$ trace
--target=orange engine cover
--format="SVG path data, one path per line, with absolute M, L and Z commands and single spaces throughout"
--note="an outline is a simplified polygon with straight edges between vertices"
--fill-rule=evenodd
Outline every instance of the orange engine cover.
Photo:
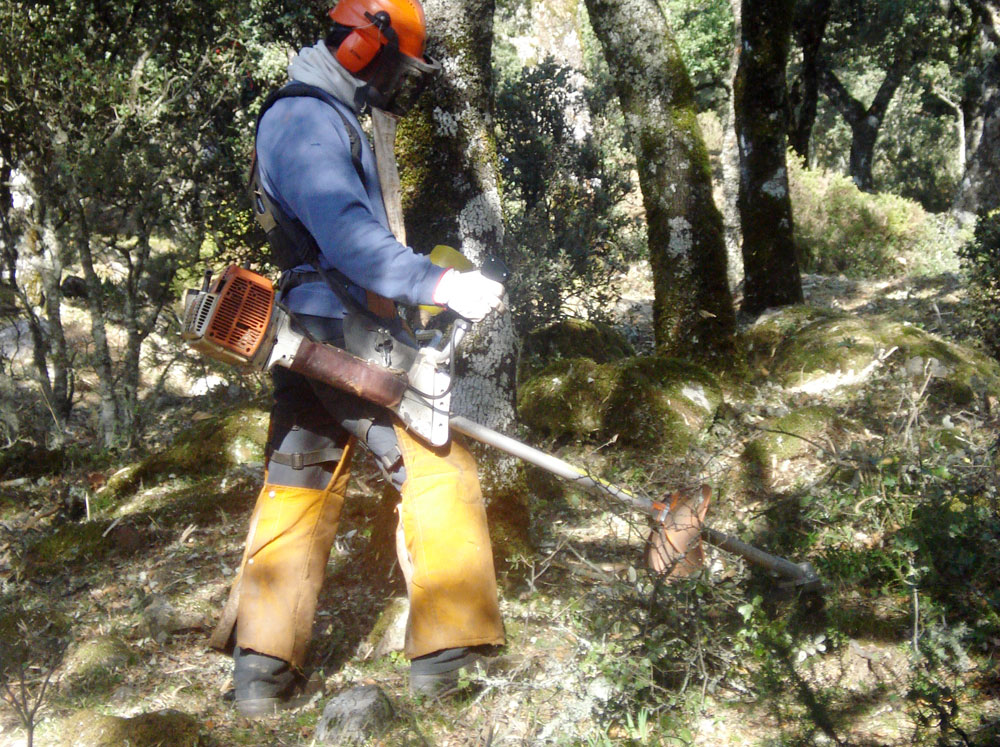
M 191 347 L 217 360 L 238 365 L 255 363 L 254 358 L 265 341 L 270 339 L 270 330 L 275 304 L 275 294 L 271 281 L 252 271 L 234 265 L 225 269 L 211 287 L 201 291 L 189 291 L 186 303 L 183 336 Z
M 234 265 L 227 268 L 218 279 L 214 292 L 220 294 L 216 310 L 204 335 L 216 344 L 248 359 L 253 357 L 262 341 L 271 319 L 274 302 L 274 290 L 270 280 L 249 270 Z

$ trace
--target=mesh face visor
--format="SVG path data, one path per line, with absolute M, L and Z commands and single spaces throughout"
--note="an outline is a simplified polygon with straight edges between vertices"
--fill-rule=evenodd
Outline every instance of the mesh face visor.
M 396 80 L 388 95 L 385 110 L 397 116 L 403 116 L 412 108 L 428 84 L 440 71 L 440 64 L 425 54 L 424 62 L 405 55 L 401 55 L 401 61 L 397 68 Z
M 425 54 L 423 61 L 400 53 L 397 46 L 390 43 L 383 47 L 376 62 L 377 67 L 368 84 L 377 95 L 369 95 L 369 102 L 374 106 L 396 116 L 404 116 L 417 100 L 430 80 L 440 72 L 440 64 Z

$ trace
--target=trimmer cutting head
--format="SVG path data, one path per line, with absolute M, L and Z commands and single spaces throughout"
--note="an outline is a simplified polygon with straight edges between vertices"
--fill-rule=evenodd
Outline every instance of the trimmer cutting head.
M 711 498 L 711 487 L 703 484 L 698 494 L 675 492 L 669 498 L 669 510 L 662 521 L 653 528 L 647 542 L 646 562 L 649 568 L 657 574 L 665 575 L 668 580 L 675 580 L 690 576 L 700 571 L 704 564 L 704 553 L 701 542 L 702 528 Z

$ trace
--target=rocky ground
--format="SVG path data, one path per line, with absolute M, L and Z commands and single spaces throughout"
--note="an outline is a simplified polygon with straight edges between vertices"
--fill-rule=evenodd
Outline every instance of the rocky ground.
M 393 504 L 374 469 L 359 460 L 322 598 L 311 662 L 324 687 L 308 707 L 257 723 L 239 718 L 226 701 L 231 664 L 206 648 L 206 638 L 237 565 L 248 515 L 259 484 L 260 441 L 267 421 L 262 402 L 236 402 L 220 394 L 172 403 L 162 428 L 168 447 L 144 461 L 123 465 L 84 460 L 8 467 L 0 482 L 0 650 L 11 691 L 31 703 L 49 681 L 34 720 L 36 745 L 301 745 L 344 742 L 318 725 L 326 703 L 355 688 L 378 686 L 393 712 L 367 742 L 388 745 L 680 744 L 699 745 L 849 744 L 853 745 L 996 744 L 1000 737 L 998 550 L 996 443 L 1000 367 L 952 340 L 965 338 L 960 284 L 954 276 L 878 283 L 806 276 L 808 305 L 767 315 L 746 330 L 747 348 L 731 375 L 631 355 L 627 345 L 602 337 L 598 356 L 586 324 L 564 336 L 580 335 L 581 348 L 555 351 L 544 337 L 534 342 L 519 404 L 526 438 L 603 476 L 657 497 L 707 481 L 715 490 L 708 523 L 776 553 L 815 565 L 826 584 L 821 593 L 804 593 L 710 545 L 701 574 L 680 583 L 664 585 L 642 568 L 645 522 L 609 502 L 588 497 L 534 470 L 525 475 L 531 520 L 526 537 L 495 536 L 509 646 L 457 696 L 438 703 L 407 694 L 405 661 L 394 647 L 402 587 L 388 535 Z M 649 352 L 647 281 L 639 272 L 629 282 L 616 330 L 639 352 Z M 26 734 L 12 707 L 0 708 L 0 745 L 23 745 Z

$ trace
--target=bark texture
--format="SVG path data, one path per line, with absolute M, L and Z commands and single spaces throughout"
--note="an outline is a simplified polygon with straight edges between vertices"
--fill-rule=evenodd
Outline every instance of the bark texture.
M 654 0 L 585 0 L 590 20 L 608 63 L 632 139 L 646 214 L 649 249 L 654 281 L 654 336 L 659 350 L 707 358 L 729 354 L 736 324 L 728 284 L 722 218 L 712 198 L 711 173 L 707 153 L 696 119 L 693 88 L 661 8 Z
M 735 103 L 733 87 L 730 85 L 727 99 L 721 156 L 724 233 L 727 258 L 727 274 L 731 290 L 737 289 L 744 279 L 743 263 L 741 253 L 742 231 L 738 206 L 739 184 L 739 150 L 735 127 Z M 730 83 L 735 80 L 739 62 L 739 51 L 741 35 L 741 0 L 730 0 L 734 21 L 734 31 L 729 69 L 727 79 Z
M 428 251 L 438 244 L 452 245 L 477 264 L 490 255 L 502 256 L 503 228 L 492 121 L 491 51 L 494 8 L 493 0 L 428 0 L 424 5 L 430 37 L 428 53 L 442 62 L 443 73 L 423 96 L 418 107 L 399 123 L 397 140 L 407 237 L 411 245 L 419 251 Z M 464 345 L 452 409 L 478 422 L 500 430 L 514 422 L 514 379 L 516 364 L 516 337 L 509 313 L 495 314 L 478 326 Z
M 739 207 L 743 232 L 744 298 L 741 310 L 754 316 L 767 308 L 801 302 L 803 298 L 800 275 L 793 238 L 793 224 L 786 159 L 788 116 L 788 103 L 785 74 L 790 40 L 793 0 L 742 0 L 742 39 L 739 65 L 734 83 L 734 104 L 740 156 Z
M 974 112 L 972 125 L 968 128 L 972 141 L 966 169 L 954 202 L 954 209 L 961 214 L 983 214 L 1000 207 L 1000 54 L 995 53 L 985 66 L 981 76 L 977 100 L 971 108 Z M 979 15 L 982 24 L 984 43 L 995 48 L 1000 47 L 1000 0 L 977 0 L 971 4 Z

